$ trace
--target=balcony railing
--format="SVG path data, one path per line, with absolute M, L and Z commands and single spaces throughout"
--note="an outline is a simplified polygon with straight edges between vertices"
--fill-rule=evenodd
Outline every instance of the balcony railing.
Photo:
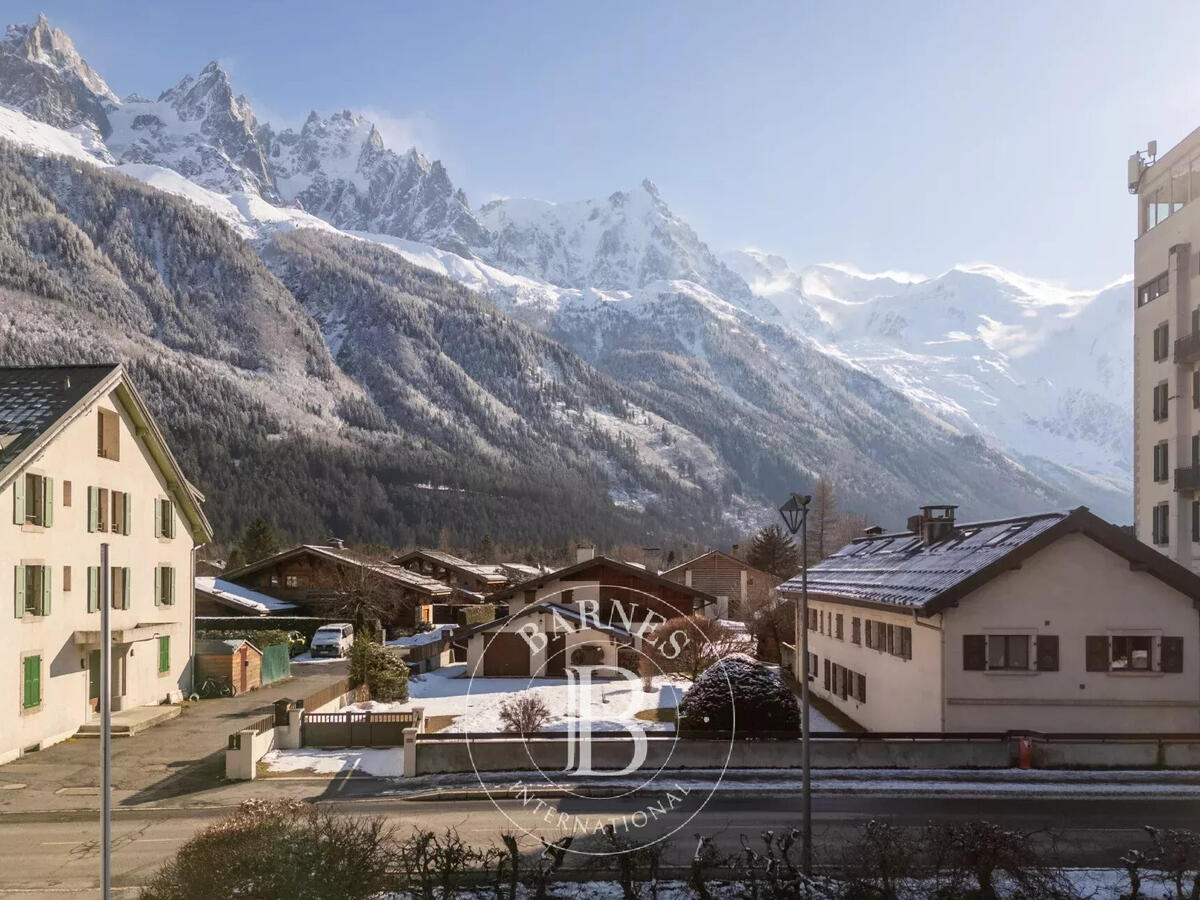
M 1184 467 L 1176 468 L 1174 472 L 1174 490 L 1177 492 L 1191 492 L 1200 490 L 1200 464 Z
M 1200 360 L 1200 331 L 1193 331 L 1192 333 L 1177 339 L 1174 343 L 1174 362 L 1178 364 L 1186 364 Z

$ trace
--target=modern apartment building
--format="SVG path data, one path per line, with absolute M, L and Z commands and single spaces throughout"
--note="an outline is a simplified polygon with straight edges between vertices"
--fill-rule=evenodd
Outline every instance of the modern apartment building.
M 100 695 L 101 543 L 110 544 L 110 600 L 112 637 L 111 686 L 113 710 L 163 702 L 191 690 L 194 547 L 211 539 L 211 529 L 201 509 L 202 498 L 187 481 L 144 404 L 121 365 L 0 369 L 0 763 L 74 735 L 96 710 Z
M 1196 280 L 1200 275 L 1200 132 L 1199 128 L 1164 155 L 1156 158 L 1154 148 L 1129 158 L 1128 189 L 1138 196 L 1138 227 L 1134 258 L 1135 290 L 1134 514 L 1136 535 L 1183 565 L 1200 571 L 1200 306 Z

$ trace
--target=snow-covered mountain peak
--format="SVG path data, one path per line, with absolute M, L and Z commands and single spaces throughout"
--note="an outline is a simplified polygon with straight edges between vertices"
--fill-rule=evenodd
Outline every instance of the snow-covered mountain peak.
M 493 234 L 488 245 L 474 247 L 479 255 L 502 268 L 565 287 L 610 290 L 635 290 L 656 281 L 690 280 L 734 302 L 751 299 L 748 286 L 713 254 L 685 221 L 673 214 L 652 181 L 646 178 L 637 189 L 615 192 L 602 199 L 557 203 L 527 199 L 500 199 L 484 205 L 478 212 L 479 221 Z
M 69 36 L 51 25 L 44 14 L 40 14 L 33 25 L 7 25 L 4 43 L 4 51 L 19 56 L 29 62 L 47 66 L 62 74 L 72 76 L 93 93 L 113 101 L 117 99 L 103 79 L 79 54 Z

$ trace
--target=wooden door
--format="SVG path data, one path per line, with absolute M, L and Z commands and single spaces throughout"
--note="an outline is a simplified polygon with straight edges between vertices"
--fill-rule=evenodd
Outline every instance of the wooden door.
M 547 656 L 544 674 L 548 677 L 564 677 L 566 664 L 565 634 L 550 634 L 546 651 Z
M 530 648 L 521 635 L 513 633 L 497 633 L 485 637 L 486 643 L 483 664 L 483 675 L 488 676 L 528 676 L 530 672 Z

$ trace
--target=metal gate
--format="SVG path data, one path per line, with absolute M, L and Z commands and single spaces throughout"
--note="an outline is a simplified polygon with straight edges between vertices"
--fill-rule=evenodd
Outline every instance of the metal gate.
M 266 647 L 262 654 L 261 665 L 261 683 L 265 685 L 290 677 L 290 663 L 289 648 L 285 643 Z

